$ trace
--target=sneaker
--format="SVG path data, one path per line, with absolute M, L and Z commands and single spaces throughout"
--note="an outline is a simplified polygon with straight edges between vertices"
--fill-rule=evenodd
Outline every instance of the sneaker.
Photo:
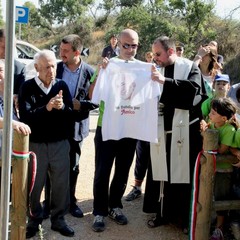
M 126 201 L 132 201 L 140 197 L 142 193 L 141 192 L 140 188 L 139 188 L 135 186 L 133 186 L 133 189 L 129 192 L 125 198 Z
M 96 215 L 94 219 L 92 227 L 93 231 L 97 232 L 101 232 L 105 230 L 105 228 L 104 217 L 100 215 Z
M 108 216 L 112 219 L 117 223 L 121 225 L 125 225 L 129 222 L 128 221 L 126 217 L 122 212 L 120 208 L 114 208 L 110 209 Z
M 224 240 L 224 237 L 222 232 L 220 228 L 216 228 L 213 232 L 212 237 L 211 235 L 210 240 Z

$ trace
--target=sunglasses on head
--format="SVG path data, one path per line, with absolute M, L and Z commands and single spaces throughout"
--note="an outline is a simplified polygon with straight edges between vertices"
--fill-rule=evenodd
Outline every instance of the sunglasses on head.
M 136 49 L 138 46 L 138 44 L 123 44 L 120 42 L 119 42 L 122 46 L 124 49 L 130 49 L 128 48 Z

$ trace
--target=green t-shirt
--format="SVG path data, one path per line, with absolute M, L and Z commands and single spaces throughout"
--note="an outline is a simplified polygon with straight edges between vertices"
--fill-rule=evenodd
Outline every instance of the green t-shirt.
M 103 117 L 104 109 L 105 106 L 104 101 L 101 100 L 99 106 L 99 114 L 98 121 L 97 125 L 101 127 L 102 127 L 102 121 Z
M 236 130 L 238 131 L 235 132 L 234 140 L 232 144 L 232 147 L 235 148 L 239 148 L 240 150 L 240 128 Z
M 213 98 L 214 97 L 212 97 L 207 99 L 202 103 L 201 108 L 202 114 L 204 118 L 204 119 L 208 118 L 209 112 L 210 114 L 211 106 L 211 102 Z
M 213 123 L 210 125 L 210 129 L 215 129 L 219 131 L 219 145 L 222 144 L 229 146 L 232 146 L 233 144 L 235 133 L 236 132 L 235 128 L 231 124 L 227 123 L 226 124 L 219 128 L 215 128 Z M 218 162 L 216 163 L 217 169 L 227 170 L 225 169 L 232 169 L 232 165 L 229 163 L 223 163 L 225 162 L 218 163 Z
M 90 83 L 93 83 L 95 81 L 98 74 L 98 69 L 96 69 L 90 80 Z

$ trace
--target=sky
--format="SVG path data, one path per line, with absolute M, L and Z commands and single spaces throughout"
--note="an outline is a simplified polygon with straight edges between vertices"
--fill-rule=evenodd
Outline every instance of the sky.
M 235 8 L 239 6 L 240 6 L 240 0 L 216 0 L 216 5 L 215 10 L 217 14 L 218 15 L 224 18 L 225 17 Z M 235 12 L 234 17 L 235 19 L 240 20 L 240 9 L 239 9 Z
M 240 6 L 240 0 L 215 0 L 216 4 L 216 9 L 215 7 L 216 14 L 224 18 L 225 17 L 229 14 L 229 12 L 238 6 Z M 6 1 L 8 0 L 0 0 L 2 2 L 3 14 L 4 19 L 6 15 Z M 15 5 L 17 6 L 21 6 L 27 1 L 25 0 L 15 0 Z M 235 13 L 234 18 L 240 20 L 240 9 Z M 37 6 L 38 6 L 38 0 L 27 0 L 33 3 Z

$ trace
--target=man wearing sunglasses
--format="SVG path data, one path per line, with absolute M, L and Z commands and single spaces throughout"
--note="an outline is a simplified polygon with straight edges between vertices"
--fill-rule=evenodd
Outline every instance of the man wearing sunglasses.
M 144 201 L 143 211 L 149 213 L 157 213 L 155 218 L 148 221 L 148 226 L 152 228 L 165 224 L 169 222 L 176 223 L 180 218 L 183 230 L 187 232 L 191 190 L 191 182 L 193 175 L 194 164 L 197 156 L 202 147 L 202 139 L 199 130 L 201 115 L 201 97 L 200 95 L 202 86 L 200 70 L 195 63 L 185 58 L 178 58 L 174 41 L 166 36 L 163 36 L 156 39 L 152 46 L 152 50 L 156 64 L 161 68 L 158 70 L 153 68 L 152 79 L 158 82 L 162 85 L 163 89 L 160 99 L 160 103 L 162 104 L 161 113 L 163 125 L 166 148 L 163 152 L 151 154 L 151 163 L 149 166 Z M 166 168 L 157 165 L 164 159 Z M 157 174 L 152 174 L 157 171 Z
M 125 139 L 118 141 L 103 141 L 102 136 L 101 127 L 98 127 L 96 131 L 95 140 L 95 150 L 96 152 L 95 161 L 94 192 L 93 213 L 95 217 L 93 222 L 92 229 L 97 232 L 105 231 L 105 226 L 104 217 L 108 215 L 119 224 L 124 225 L 128 223 L 127 219 L 121 211 L 122 205 L 121 200 L 126 186 L 129 169 L 133 160 L 136 144 L 136 139 Z M 119 58 L 126 61 L 135 61 L 134 58 L 137 52 L 138 42 L 138 34 L 134 31 L 129 29 L 120 33 L 118 42 L 119 52 Z M 110 171 L 106 171 L 106 169 L 111 169 L 113 164 L 114 158 L 116 158 L 115 171 L 115 175 L 112 181 L 111 186 L 109 191 L 109 181 L 104 180 L 110 178 Z M 114 149 L 121 147 L 121 151 L 125 151 L 124 158 L 120 153 L 116 154 Z M 120 169 L 124 169 L 121 179 L 116 173 L 118 173 Z M 103 116 L 103 108 L 100 103 L 100 115 Z M 109 156 L 106 151 L 110 151 L 111 148 L 112 156 Z M 105 62 L 108 62 L 108 59 L 104 59 Z M 122 160 L 120 164 L 117 161 Z M 108 197 L 108 190 L 110 195 Z
M 118 44 L 120 51 L 119 57 L 110 59 L 108 68 L 100 71 L 93 94 L 92 101 L 100 103 L 99 112 L 99 119 L 95 137 L 95 165 L 94 188 L 93 215 L 95 216 L 92 229 L 97 232 L 104 231 L 105 227 L 104 217 L 108 216 L 117 223 L 125 226 L 128 222 L 127 217 L 120 211 L 123 207 L 121 200 L 127 184 L 129 170 L 133 161 L 137 139 L 144 131 L 141 126 L 136 130 L 135 125 L 137 125 L 141 119 L 148 123 L 150 116 L 153 124 L 157 126 L 157 99 L 161 92 L 156 90 L 159 86 L 151 81 L 151 64 L 139 61 L 135 59 L 138 47 L 138 35 L 134 30 L 126 29 L 120 33 Z M 140 99 L 141 102 L 136 105 L 133 99 L 139 99 L 138 91 L 142 89 L 144 84 L 150 86 L 151 90 L 154 94 Z M 109 189 L 109 179 L 114 160 L 115 160 L 115 170 Z M 154 104 L 145 105 L 146 99 L 150 99 L 149 102 Z M 145 114 L 145 109 L 149 110 L 149 108 L 153 108 L 148 114 Z M 156 121 L 153 121 L 153 115 L 156 116 Z M 109 59 L 103 59 L 107 63 Z M 158 130 L 153 128 L 154 133 Z

